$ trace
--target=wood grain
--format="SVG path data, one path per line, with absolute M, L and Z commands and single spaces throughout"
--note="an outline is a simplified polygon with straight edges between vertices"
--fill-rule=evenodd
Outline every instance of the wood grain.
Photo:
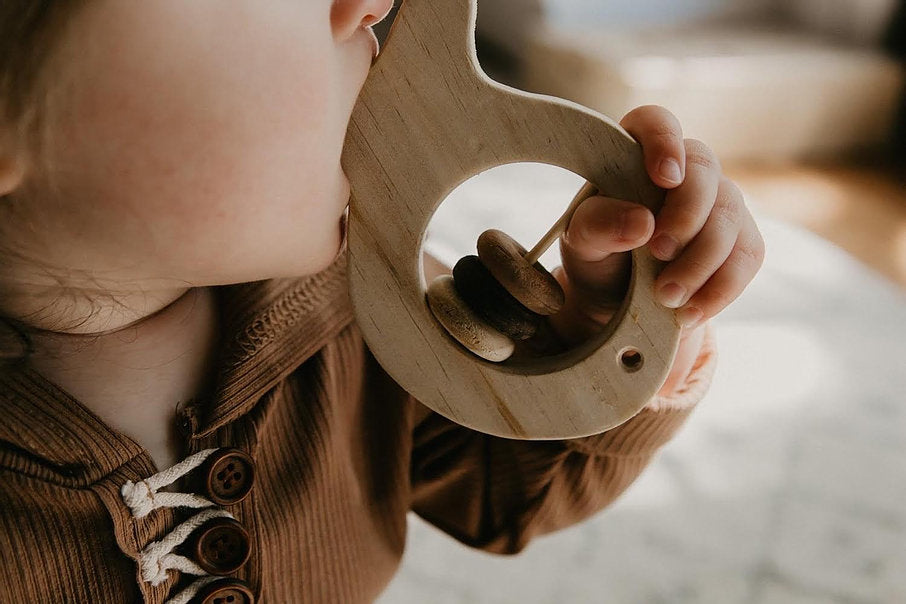
M 553 164 L 572 171 L 594 184 L 603 195 L 639 202 L 657 211 L 664 194 L 647 179 L 639 145 L 608 118 L 571 102 L 522 92 L 490 80 L 481 69 L 474 52 L 476 0 L 405 0 L 383 50 L 375 62 L 352 115 L 342 161 L 352 187 L 348 241 L 350 290 L 359 323 L 370 348 L 387 372 L 419 401 L 450 419 L 471 428 L 500 436 L 524 439 L 572 438 L 599 433 L 630 419 L 651 399 L 665 380 L 675 354 L 680 330 L 672 312 L 653 301 L 653 281 L 661 265 L 644 249 L 633 251 L 633 277 L 625 302 L 607 332 L 577 348 L 556 356 L 494 364 L 477 358 L 453 340 L 431 314 L 425 299 L 426 285 L 420 260 L 425 231 L 435 210 L 453 189 L 474 175 L 501 164 L 531 161 Z M 642 366 L 626 369 L 621 360 L 629 349 L 642 354 Z

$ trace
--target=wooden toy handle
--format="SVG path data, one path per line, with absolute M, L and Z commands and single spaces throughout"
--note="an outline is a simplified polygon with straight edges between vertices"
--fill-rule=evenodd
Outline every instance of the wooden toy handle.
M 564 354 L 528 361 L 487 362 L 474 356 L 449 337 L 427 307 L 421 257 L 425 231 L 434 212 L 451 191 L 472 176 L 498 165 L 525 161 L 551 163 L 579 174 L 606 196 L 635 201 L 657 212 L 665 193 L 649 182 L 640 147 L 621 127 L 596 112 L 564 100 L 526 93 L 494 82 L 479 68 L 474 43 L 476 0 L 405 0 L 353 111 L 343 155 L 343 166 L 352 186 L 348 234 L 350 292 L 360 328 L 372 352 L 391 377 L 424 404 L 452 420 L 479 431 L 510 438 L 531 439 L 573 438 L 599 433 L 628 420 L 648 402 L 666 380 L 681 334 L 673 312 L 653 301 L 653 283 L 661 264 L 643 247 L 632 252 L 633 270 L 627 298 L 605 333 Z

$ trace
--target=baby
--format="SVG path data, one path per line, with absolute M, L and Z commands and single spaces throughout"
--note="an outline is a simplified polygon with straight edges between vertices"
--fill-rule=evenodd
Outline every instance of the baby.
M 706 145 L 683 137 L 677 120 L 661 107 L 640 107 L 620 122 L 641 144 L 650 178 L 669 193 L 659 215 L 626 201 L 593 197 L 581 204 L 561 242 L 563 266 L 553 271 L 568 297 L 564 310 L 550 321 L 564 342 L 578 343 L 604 328 L 625 288 L 628 250 L 645 245 L 667 264 L 656 283 L 656 300 L 675 311 L 684 328 L 680 350 L 664 388 L 635 418 L 604 434 L 564 441 L 515 441 L 473 432 L 427 409 L 393 382 L 370 355 L 353 318 L 346 287 L 345 215 L 350 189 L 339 162 L 350 115 L 378 48 L 371 26 L 387 16 L 393 0 L 155 0 L 151 2 L 4 0 L 0 9 L 0 309 L 4 327 L 0 388 L 0 602 L 371 602 L 393 577 L 405 547 L 406 515 L 410 509 L 463 543 L 495 553 L 517 553 L 535 536 L 573 524 L 599 511 L 623 491 L 678 428 L 707 387 L 715 359 L 707 322 L 740 294 L 760 267 L 765 246 L 741 195 Z M 447 268 L 426 257 L 426 279 Z

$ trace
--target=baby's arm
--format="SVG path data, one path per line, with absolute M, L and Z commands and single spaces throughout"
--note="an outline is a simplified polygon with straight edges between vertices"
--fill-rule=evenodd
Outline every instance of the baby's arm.
M 717 359 L 710 327 L 693 331 L 701 336 L 700 341 L 684 348 L 696 353 L 691 362 L 678 358 L 684 369 L 672 372 L 673 382 L 632 419 L 605 433 L 583 438 L 554 441 L 527 441 L 499 438 L 478 432 L 454 423 L 417 402 L 411 466 L 412 510 L 429 522 L 469 546 L 500 554 L 515 554 L 525 548 L 532 538 L 581 522 L 608 506 L 629 487 L 653 459 L 656 452 L 672 438 L 709 387 Z M 426 279 L 449 272 L 443 264 L 426 254 L 424 260 Z
M 677 385 L 670 397 L 658 396 L 636 416 L 616 428 L 595 436 L 569 440 L 547 441 L 525 441 L 500 438 L 480 433 L 452 422 L 418 403 L 411 465 L 412 509 L 423 518 L 467 545 L 495 553 L 513 554 L 523 550 L 532 538 L 572 525 L 590 517 L 610 504 L 631 484 L 651 461 L 658 450 L 670 440 L 708 388 L 716 359 L 709 333 L 683 384 Z
M 663 389 L 639 414 L 616 428 L 595 436 L 561 441 L 521 441 L 495 437 L 469 430 L 419 405 L 412 462 L 413 511 L 468 545 L 499 553 L 517 553 L 534 537 L 578 522 L 608 505 L 635 480 L 659 448 L 669 441 L 708 388 L 716 361 L 709 320 L 740 294 L 761 266 L 765 245 L 738 188 L 723 176 L 719 162 L 709 148 L 697 141 L 683 139 L 677 119 L 661 107 L 642 107 L 628 114 L 621 123 L 642 145 L 649 175 L 656 184 L 668 190 L 664 207 L 656 217 L 643 207 L 623 201 L 595 196 L 581 204 L 560 244 L 564 264 L 553 271 L 568 297 L 564 310 L 550 319 L 557 344 L 571 346 L 600 331 L 613 315 L 627 284 L 630 266 L 627 251 L 648 244 L 656 257 L 668 262 L 656 283 L 656 298 L 676 311 L 685 325 L 678 353 Z M 425 255 L 426 279 L 449 271 L 435 259 Z

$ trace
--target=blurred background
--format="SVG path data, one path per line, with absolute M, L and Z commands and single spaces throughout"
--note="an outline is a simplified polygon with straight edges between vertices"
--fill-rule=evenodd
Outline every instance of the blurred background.
M 468 549 L 412 514 L 404 565 L 379 604 L 450 603 L 906 603 L 906 0 L 479 0 L 478 43 L 480 63 L 492 78 L 520 89 L 572 99 L 617 120 L 634 106 L 660 103 L 678 115 L 687 136 L 704 140 L 719 154 L 726 173 L 740 185 L 766 239 L 767 255 L 762 271 L 743 296 L 716 320 L 720 361 L 713 388 L 684 428 L 633 486 L 611 507 L 583 524 L 536 540 L 520 555 L 506 558 Z M 430 227 L 425 248 L 449 265 L 473 249 L 479 232 L 500 227 L 530 247 L 561 212 L 583 181 L 573 173 L 539 164 L 519 164 L 492 169 L 463 184 L 441 205 Z M 549 268 L 559 263 L 554 249 L 541 258 Z

